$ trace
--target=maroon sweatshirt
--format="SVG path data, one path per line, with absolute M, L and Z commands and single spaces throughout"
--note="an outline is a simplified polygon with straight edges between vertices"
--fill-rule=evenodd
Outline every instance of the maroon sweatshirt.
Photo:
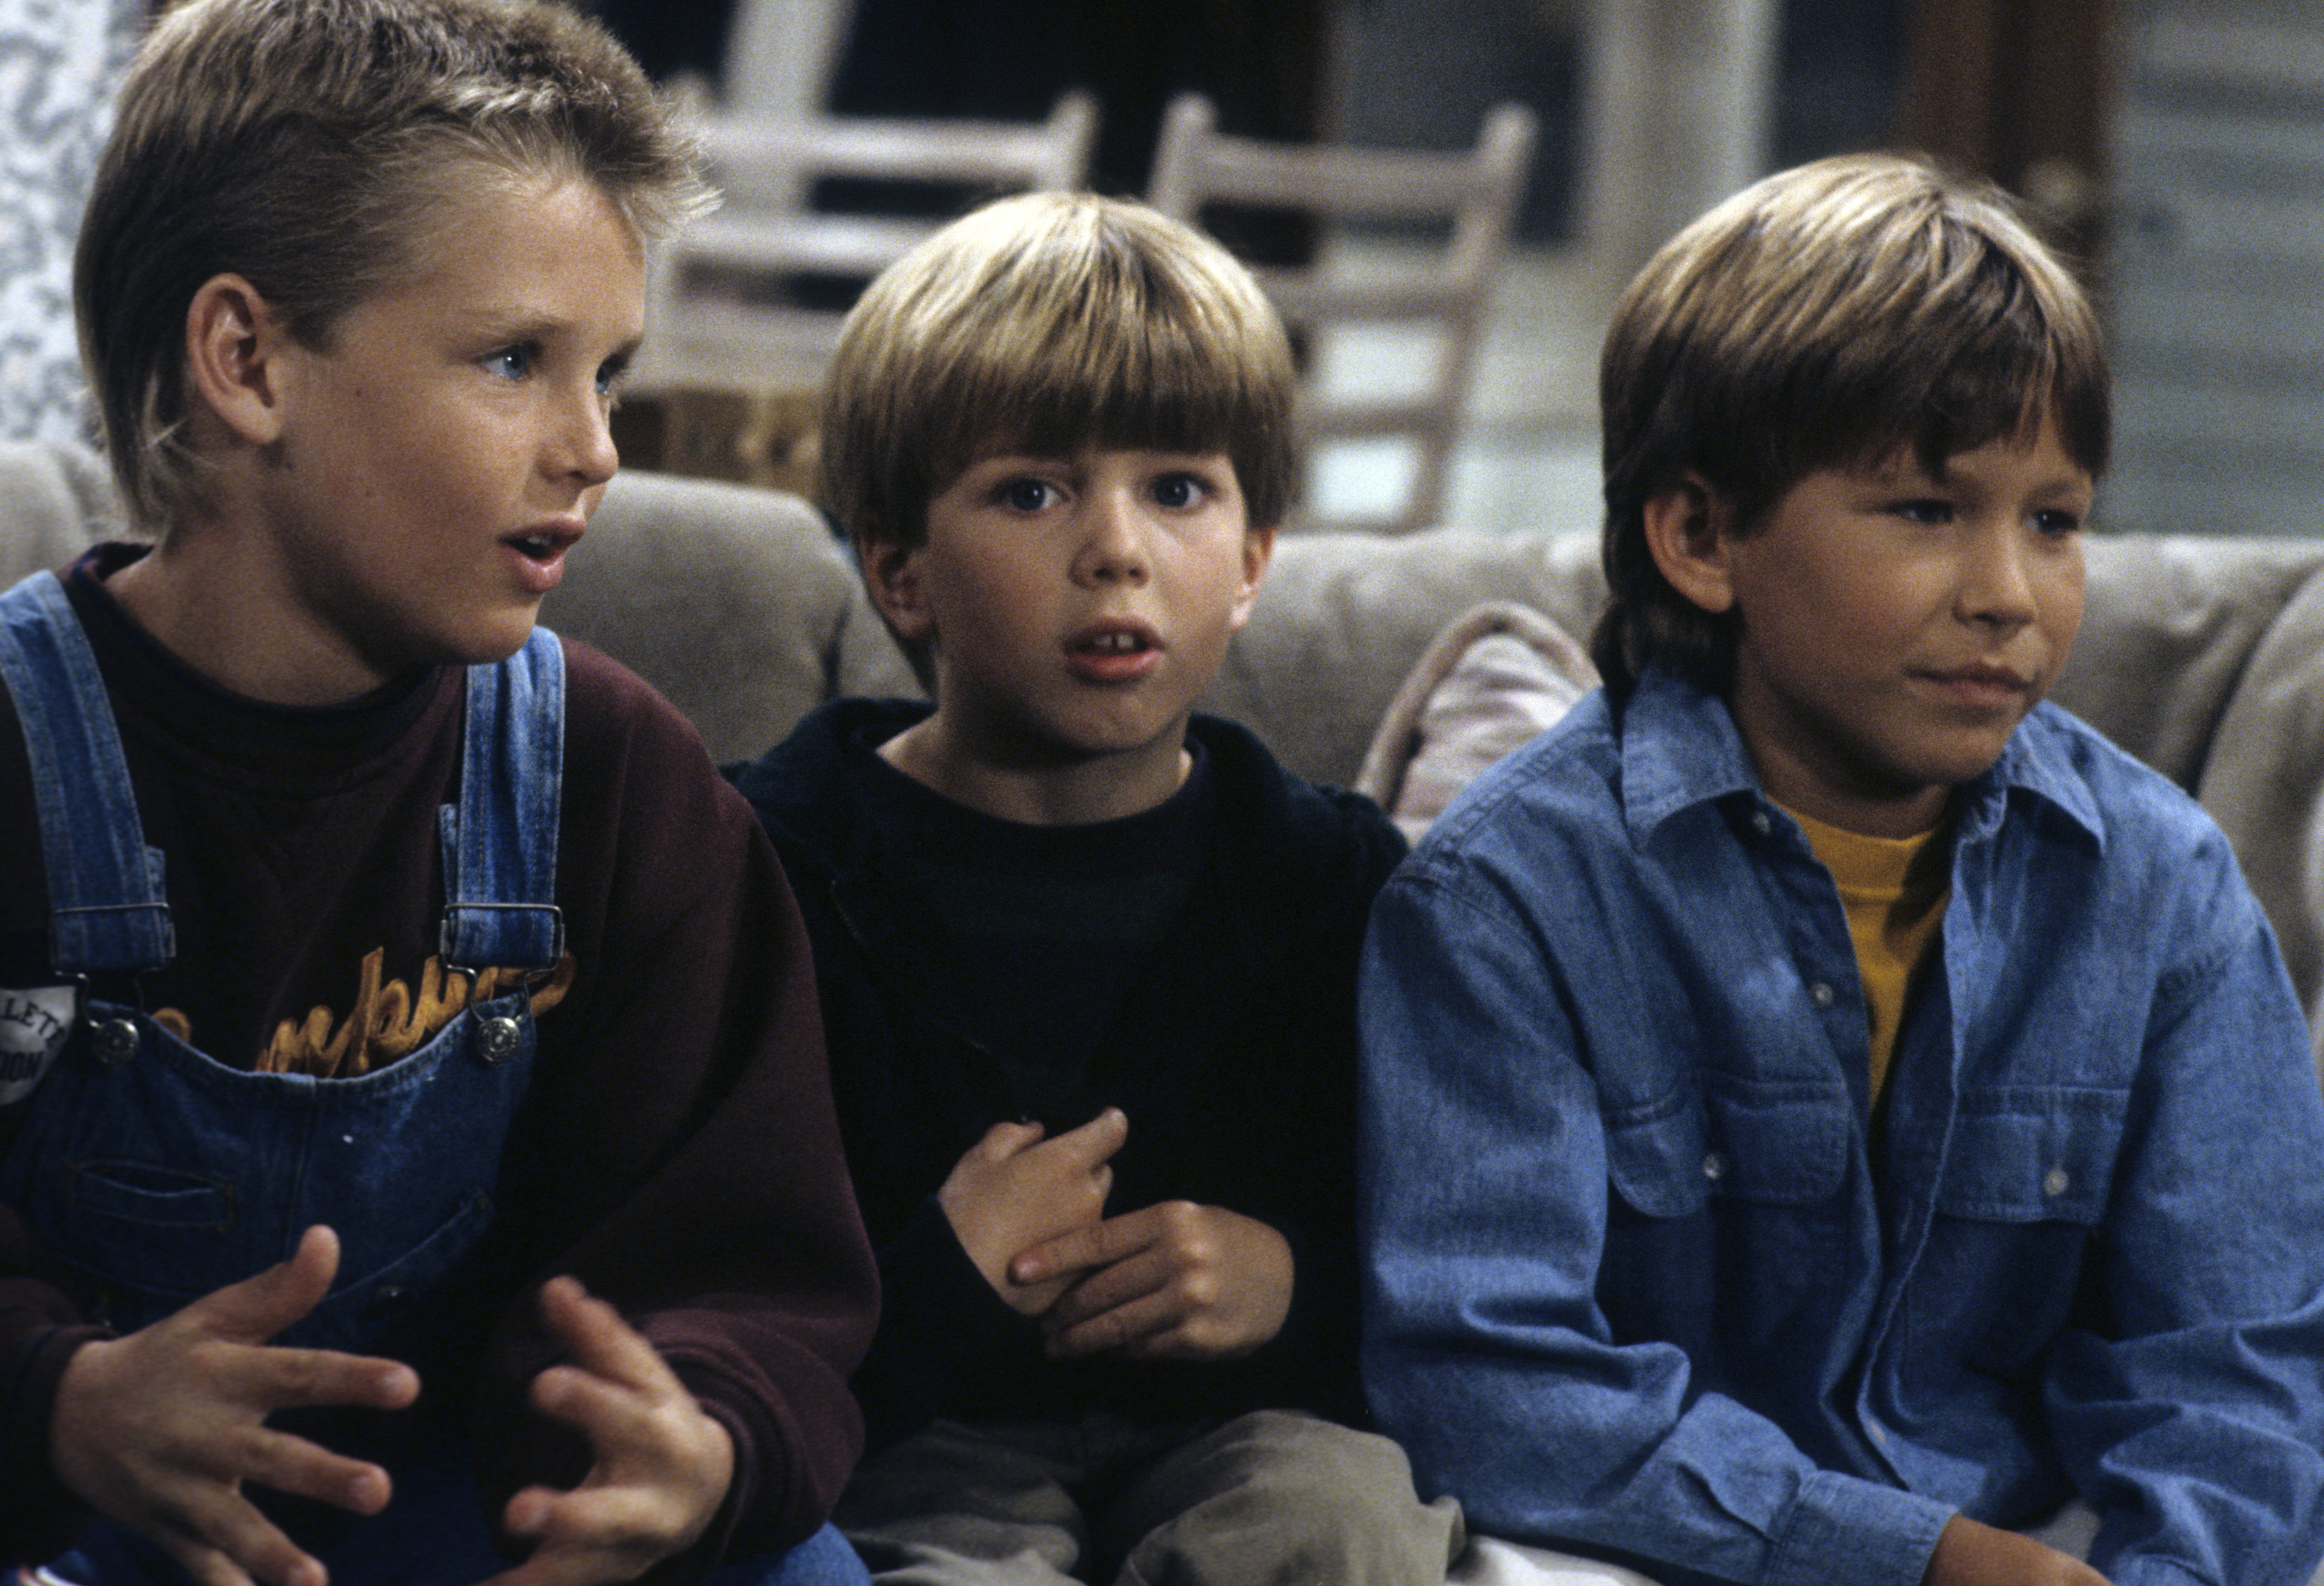
M 872 1327 L 876 1282 L 835 1131 L 808 950 L 788 888 L 752 809 L 718 777 L 691 724 L 641 681 L 598 652 L 567 641 L 566 759 L 556 880 L 568 961 L 533 997 L 540 1034 L 531 1085 L 510 1140 L 489 1305 L 468 1409 L 492 1513 L 523 1483 L 577 1481 L 587 1459 L 571 1431 L 530 1411 L 524 1391 L 554 1351 L 535 1320 L 536 1286 L 552 1273 L 574 1273 L 646 1334 L 735 1442 L 734 1486 L 694 1566 L 797 1542 L 822 1521 L 853 1467 L 862 1432 L 846 1382 Z M 222 691 L 178 661 L 131 622 L 97 580 L 138 553 L 111 545 L 76 563 L 66 582 L 107 682 L 148 843 L 162 849 L 179 956 L 143 982 L 147 1007 L 218 1061 L 347 1075 L 397 1060 L 458 1011 L 472 990 L 435 958 L 444 894 L 436 811 L 457 798 L 463 671 L 430 669 L 341 707 L 270 706 Z M 0 1561 L 50 1556 L 82 1518 L 48 1465 L 49 1415 L 64 1361 L 95 1330 L 41 1274 L 43 1254 L 0 1204 Z M 32 787 L 13 701 L 0 694 L 0 986 L 43 983 L 48 907 Z

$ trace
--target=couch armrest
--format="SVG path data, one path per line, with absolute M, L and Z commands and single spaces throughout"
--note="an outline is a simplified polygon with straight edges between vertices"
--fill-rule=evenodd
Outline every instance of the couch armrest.
M 2275 928 L 2289 970 L 2318 1040 L 2319 1072 L 2324 1074 L 2324 570 L 2309 576 L 2252 651 L 2218 726 L 2199 788 L 2200 798 L 2227 833 L 2255 892 Z

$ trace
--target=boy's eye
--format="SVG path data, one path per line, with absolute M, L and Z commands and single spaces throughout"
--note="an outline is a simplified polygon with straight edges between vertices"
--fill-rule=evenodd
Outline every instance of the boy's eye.
M 488 371 L 509 380 L 520 380 L 530 375 L 539 360 L 540 350 L 537 343 L 524 342 L 496 350 L 485 355 L 482 363 Z
M 1950 502 L 1935 498 L 1916 498 L 1894 502 L 1888 509 L 1891 512 L 1911 522 L 1925 525 L 1939 525 L 1951 521 L 1954 509 Z
M 1177 510 L 1197 505 L 1204 493 L 1204 486 L 1200 479 L 1191 474 L 1176 473 L 1163 475 L 1155 482 L 1152 492 L 1156 503 L 1166 509 Z
M 598 368 L 595 378 L 595 389 L 601 397 L 610 400 L 615 396 L 617 389 L 627 370 L 629 361 L 626 355 L 619 355 L 609 359 Z
M 2074 512 L 2060 509 L 2037 510 L 2033 515 L 2034 525 L 2038 532 L 2046 537 L 2060 538 L 2079 530 L 2082 526 L 2082 519 Z
M 1011 510 L 1028 513 L 1038 512 L 1052 503 L 1054 493 L 1051 487 L 1044 481 L 1028 477 L 1019 477 L 1004 482 L 997 493 L 1000 500 Z

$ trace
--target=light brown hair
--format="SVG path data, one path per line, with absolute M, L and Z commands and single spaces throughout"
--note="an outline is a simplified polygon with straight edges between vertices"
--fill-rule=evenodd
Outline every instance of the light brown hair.
M 1003 451 L 1060 456 L 1089 446 L 1228 452 L 1253 526 L 1277 525 L 1292 503 L 1291 360 L 1283 327 L 1247 271 L 1211 239 L 1139 204 L 1084 194 L 1037 193 L 997 200 L 949 225 L 879 276 L 850 313 L 824 385 L 821 468 L 825 503 L 851 534 L 910 549 L 924 539 L 928 503 L 980 458 Z
M 1723 694 L 1731 676 L 1737 618 L 1697 607 L 1665 580 L 1646 542 L 1645 505 L 1694 474 L 1720 493 L 1738 532 L 1749 532 L 1784 493 L 1812 469 L 1877 462 L 1906 447 L 1932 475 L 1952 456 L 2054 420 L 2069 457 L 2094 477 L 2104 471 L 2109 443 L 2108 378 L 2099 322 L 2076 279 L 1997 188 L 1955 178 L 1918 159 L 1878 154 L 1834 157 L 1771 176 L 1714 207 L 1666 244 L 1630 283 L 1613 317 L 1600 367 L 1606 512 L 1602 550 L 1611 602 L 1593 637 L 1592 657 L 1618 698 L 1649 664 L 1665 665 Z
M 76 318 L 113 467 L 133 521 L 157 531 L 207 503 L 202 459 L 184 435 L 186 315 L 198 288 L 221 272 L 244 276 L 304 345 L 323 350 L 346 313 L 414 265 L 433 209 L 446 195 L 478 180 L 578 179 L 594 182 L 643 240 L 660 235 L 708 204 L 691 147 L 632 59 L 595 23 L 540 0 L 192 0 L 161 17 L 131 66 L 81 230 L 75 267 Z

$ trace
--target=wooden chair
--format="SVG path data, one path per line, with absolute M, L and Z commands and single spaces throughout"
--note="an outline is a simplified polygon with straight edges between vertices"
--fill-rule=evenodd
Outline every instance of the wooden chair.
M 724 197 L 720 209 L 691 226 L 659 253 L 649 274 L 647 341 L 631 379 L 634 392 L 709 391 L 747 394 L 813 385 L 831 353 L 844 310 L 828 290 L 806 302 L 790 287 L 801 281 L 862 284 L 939 226 L 942 219 L 822 211 L 807 207 L 813 183 L 825 177 L 944 185 L 974 198 L 1022 189 L 1075 188 L 1084 181 L 1096 126 L 1096 102 L 1086 94 L 1070 93 L 1041 124 L 750 115 L 704 111 L 696 115 L 709 171 Z
M 1317 265 L 1298 270 L 1254 264 L 1253 273 L 1306 348 L 1298 412 L 1299 433 L 1311 462 L 1320 443 L 1406 436 L 1417 455 L 1404 503 L 1388 516 L 1357 519 L 1362 526 L 1403 532 L 1436 522 L 1442 512 L 1451 454 L 1460 429 L 1488 292 L 1503 255 L 1537 131 L 1533 113 L 1513 103 L 1494 108 L 1470 152 L 1443 153 L 1267 143 L 1219 134 L 1208 99 L 1187 93 L 1169 106 L 1158 147 L 1148 199 L 1164 213 L 1200 224 L 1212 205 L 1257 206 L 1309 213 L 1328 223 L 1353 219 L 1450 223 L 1450 242 L 1416 258 L 1410 249 L 1369 250 L 1354 263 L 1327 238 Z M 1332 358 L 1333 339 L 1359 327 L 1384 325 L 1428 327 L 1437 349 L 1414 391 L 1346 390 L 1349 381 L 1313 377 Z M 1372 384 L 1356 371 L 1358 387 Z

